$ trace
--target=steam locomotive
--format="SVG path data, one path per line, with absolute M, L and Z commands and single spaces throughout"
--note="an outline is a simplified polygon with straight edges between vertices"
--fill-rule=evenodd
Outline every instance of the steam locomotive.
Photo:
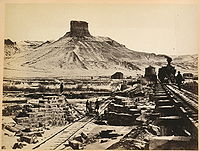
M 144 75 L 147 80 L 153 82 L 158 82 L 156 81 L 159 79 L 161 83 L 174 83 L 175 81 L 175 75 L 176 71 L 175 66 L 174 68 L 171 64 L 172 59 L 171 58 L 166 56 L 168 64 L 167 65 L 160 68 L 159 68 L 158 72 L 158 76 L 157 74 L 156 76 L 155 68 L 151 66 L 150 66 L 146 68 L 145 69 L 145 75 Z M 157 79 L 157 75 L 158 77 L 158 79 Z
M 172 59 L 169 57 L 167 57 L 167 62 L 168 62 L 167 66 L 162 66 L 164 67 L 159 68 L 158 73 L 158 77 L 162 84 L 163 83 L 175 83 L 175 75 L 176 71 L 175 66 L 174 68 L 171 64 Z

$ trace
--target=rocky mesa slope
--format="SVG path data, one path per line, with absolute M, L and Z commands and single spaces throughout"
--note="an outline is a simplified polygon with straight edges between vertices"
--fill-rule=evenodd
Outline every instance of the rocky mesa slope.
M 14 45 L 18 48 L 18 52 L 12 53 L 15 55 L 9 57 L 6 61 L 5 68 L 10 71 L 14 71 L 16 72 L 23 71 L 34 73 L 44 73 L 49 76 L 49 75 L 58 76 L 73 75 L 81 74 L 92 75 L 96 74 L 99 75 L 110 74 L 116 71 L 128 72 L 130 73 L 143 72 L 145 67 L 152 65 L 158 67 L 162 66 L 165 62 L 165 55 L 157 55 L 153 53 L 147 53 L 130 50 L 123 45 L 115 41 L 108 37 L 95 37 L 91 35 L 88 29 L 88 23 L 83 21 L 70 21 L 70 31 L 56 41 L 52 42 L 48 41 L 42 43 L 37 41 L 33 42 L 27 41 L 25 43 L 17 45 L 16 42 Z M 5 50 L 7 50 L 7 44 L 5 44 Z

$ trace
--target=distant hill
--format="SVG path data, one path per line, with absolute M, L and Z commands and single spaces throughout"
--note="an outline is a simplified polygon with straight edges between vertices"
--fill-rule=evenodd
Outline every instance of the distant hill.
M 198 75 L 198 54 L 193 54 L 195 55 L 183 55 L 171 56 L 173 60 L 173 62 L 177 70 L 180 70 L 182 72 L 186 72 L 184 73 L 190 72 L 196 74 L 194 75 Z
M 18 76 L 39 76 L 66 76 L 70 75 L 74 76 L 79 75 L 109 75 L 116 71 L 120 71 L 129 74 L 135 74 L 139 73 L 143 74 L 144 68 L 150 65 L 157 67 L 161 67 L 162 65 L 166 64 L 166 55 L 157 55 L 153 53 L 147 53 L 130 50 L 123 45 L 108 37 L 95 37 L 90 34 L 88 28 L 88 23 L 81 21 L 71 21 L 70 26 L 70 31 L 56 41 L 48 41 L 44 42 L 38 41 L 26 41 L 18 43 L 11 45 L 5 43 L 5 52 L 10 55 L 5 56 L 6 60 L 5 69 L 6 69 L 5 76 L 14 72 L 19 72 Z M 174 58 L 174 62 L 182 68 L 186 68 L 186 66 L 181 67 L 181 63 L 184 59 L 177 58 Z M 188 68 L 196 68 L 196 66 L 191 66 Z M 12 52 L 9 54 L 8 52 Z

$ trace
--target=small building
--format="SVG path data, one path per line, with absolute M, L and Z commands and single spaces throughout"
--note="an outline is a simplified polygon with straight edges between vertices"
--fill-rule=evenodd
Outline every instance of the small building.
M 123 73 L 121 72 L 117 72 L 111 76 L 111 79 L 123 79 Z

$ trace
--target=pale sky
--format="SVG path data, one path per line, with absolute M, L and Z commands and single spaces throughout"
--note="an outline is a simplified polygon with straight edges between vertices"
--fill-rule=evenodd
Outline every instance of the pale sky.
M 198 25 L 197 19 L 198 11 L 196 5 L 186 4 L 123 4 L 87 3 L 69 3 L 39 4 L 6 4 L 5 11 L 5 38 L 9 38 L 14 41 L 29 40 L 56 40 L 69 31 L 69 24 L 71 20 L 81 20 L 89 22 L 89 31 L 94 36 L 102 36 L 109 37 L 126 46 L 127 48 L 138 51 L 152 52 L 158 54 L 166 54 L 170 55 L 175 54 L 181 55 L 182 54 L 193 54 L 198 53 L 198 41 L 197 37 L 198 31 L 197 32 Z

